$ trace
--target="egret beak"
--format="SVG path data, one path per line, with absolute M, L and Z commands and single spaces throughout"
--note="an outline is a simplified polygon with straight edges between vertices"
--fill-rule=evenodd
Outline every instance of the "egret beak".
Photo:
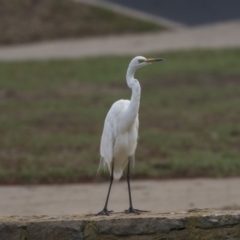
M 149 58 L 145 60 L 145 62 L 150 63 L 160 61 L 164 61 L 164 59 L 162 58 Z

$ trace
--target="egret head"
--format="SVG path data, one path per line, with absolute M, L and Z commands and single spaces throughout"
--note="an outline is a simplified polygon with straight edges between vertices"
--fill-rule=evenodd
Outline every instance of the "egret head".
M 152 63 L 155 62 L 159 61 L 163 61 L 165 59 L 161 58 L 146 58 L 142 56 L 138 56 L 134 58 L 133 58 L 129 65 L 129 68 L 133 68 L 133 69 L 137 70 L 137 69 Z

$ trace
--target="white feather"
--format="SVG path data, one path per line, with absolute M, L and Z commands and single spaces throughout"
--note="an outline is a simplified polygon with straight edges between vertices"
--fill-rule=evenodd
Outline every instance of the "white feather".
M 132 89 L 132 93 L 131 100 L 120 100 L 114 103 L 110 109 L 107 115 L 105 120 L 104 127 L 101 140 L 100 150 L 101 158 L 99 166 L 99 170 L 102 168 L 108 168 L 111 175 L 112 168 L 112 164 L 114 161 L 113 171 L 113 175 L 115 180 L 119 180 L 123 173 L 123 171 L 128 162 L 128 158 L 134 159 L 134 156 L 137 145 L 138 131 L 139 124 L 138 117 L 138 113 L 140 104 L 141 88 L 139 82 L 134 78 L 134 74 L 136 70 L 151 63 L 151 62 L 164 60 L 162 59 L 147 59 L 143 57 L 140 56 L 133 58 L 128 67 L 126 78 L 128 86 Z
M 124 169 L 128 161 L 128 156 L 133 156 L 137 146 L 138 130 L 138 115 L 132 124 L 124 131 L 123 131 L 121 122 L 125 122 L 125 116 L 126 110 L 130 103 L 130 100 L 119 100 L 113 104 L 108 113 L 105 120 L 103 132 L 101 140 L 100 151 L 101 156 L 102 160 L 100 161 L 99 170 L 107 167 L 111 174 L 111 166 L 113 158 L 114 160 L 114 179 L 117 180 L 121 177 Z
M 164 59 L 156 58 L 149 59 L 139 56 L 131 60 L 128 68 L 126 78 L 128 86 L 132 91 L 131 100 L 120 100 L 114 103 L 110 109 L 107 115 L 104 123 L 104 127 L 101 139 L 100 150 L 101 157 L 98 171 L 103 168 L 108 169 L 111 175 L 111 178 L 106 202 L 102 211 L 96 215 L 109 215 L 110 211 L 107 210 L 108 201 L 113 180 L 120 180 L 124 170 L 129 161 L 132 166 L 134 165 L 134 156 L 137 145 L 139 121 L 138 118 L 138 113 L 140 104 L 141 88 L 139 82 L 133 77 L 136 70 L 152 62 L 161 61 Z M 128 182 L 129 200 L 130 206 L 126 213 L 140 213 L 140 210 L 133 209 L 131 197 L 130 182 L 129 180 L 130 172 L 128 172 Z

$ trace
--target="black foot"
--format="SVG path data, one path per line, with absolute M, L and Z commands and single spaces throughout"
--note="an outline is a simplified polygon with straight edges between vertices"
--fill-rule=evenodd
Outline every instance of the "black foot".
M 139 214 L 143 212 L 150 212 L 148 211 L 147 211 L 135 209 L 131 207 L 127 210 L 125 210 L 125 213 L 128 214 L 132 213 Z
M 105 215 L 110 216 L 108 215 L 114 211 L 110 210 L 112 211 L 108 211 L 105 207 L 103 210 L 96 214 L 94 215 L 98 216 L 101 215 Z

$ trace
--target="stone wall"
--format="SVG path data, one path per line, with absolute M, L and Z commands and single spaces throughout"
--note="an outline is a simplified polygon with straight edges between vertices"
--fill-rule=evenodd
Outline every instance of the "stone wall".
M 121 213 L 116 213 L 109 216 L 103 216 L 81 215 L 55 217 L 45 216 L 19 217 L 0 217 L 0 240 L 78 240 L 82 239 L 91 240 L 95 239 L 100 240 L 118 240 L 122 239 L 143 240 L 204 240 L 240 240 L 240 211 L 226 211 L 204 210 L 196 210 L 187 212 L 161 214 L 157 213 L 146 213 L 139 215 L 128 215 Z

